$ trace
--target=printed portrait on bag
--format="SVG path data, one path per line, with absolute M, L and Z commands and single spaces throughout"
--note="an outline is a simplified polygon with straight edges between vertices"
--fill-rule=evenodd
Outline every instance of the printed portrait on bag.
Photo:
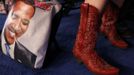
M 11 18 L 9 22 L 8 23 L 8 24 L 5 29 L 5 34 L 6 40 L 8 44 L 13 44 L 14 40 L 18 38 L 25 33 L 28 27 L 30 20 L 34 14 L 34 7 L 32 7 L 32 6 L 25 3 L 21 1 L 18 1 L 13 7 L 13 11 L 12 11 L 11 15 L 10 19 Z
M 11 10 L 10 10 L 6 20 L 2 31 L 1 36 L 2 52 L 6 55 L 17 61 L 26 65 L 33 68 L 41 68 L 43 64 L 45 57 L 48 45 L 48 42 L 51 28 L 51 24 L 53 16 L 60 10 L 60 6 L 61 6 L 58 2 L 54 1 L 51 1 L 47 3 L 43 3 L 43 6 L 48 8 L 44 8 L 35 5 L 34 2 L 34 0 L 18 0 L 12 5 Z M 49 8 L 48 6 L 49 4 Z
M 6 55 L 7 55 L 13 58 L 14 59 L 18 60 L 20 62 L 25 63 L 29 65 L 31 65 L 35 63 L 35 60 L 36 56 L 29 51 L 22 45 L 20 43 L 16 43 L 16 40 L 24 34 L 27 30 L 28 29 L 31 18 L 34 16 L 35 8 L 33 6 L 32 2 L 26 1 L 27 0 L 23 1 L 19 0 L 21 1 L 17 1 L 12 7 L 12 12 L 10 12 L 10 16 L 8 16 L 8 21 L 5 25 L 4 33 L 5 45 Z M 31 59 L 32 57 L 33 59 L 33 60 Z M 29 56 L 31 57 L 26 57 Z M 30 62 L 33 61 L 32 63 Z M 30 60 L 32 61 L 29 61 Z
M 9 22 L 8 23 L 8 24 L 5 29 L 5 34 L 6 40 L 8 44 L 13 44 L 14 40 L 18 38 L 25 33 L 28 28 L 28 26 L 30 22 L 30 20 L 34 14 L 34 7 L 32 7 L 32 6 L 25 3 L 21 1 L 18 1 L 13 7 L 13 11 L 12 11 L 11 15 L 10 19 L 11 18 Z

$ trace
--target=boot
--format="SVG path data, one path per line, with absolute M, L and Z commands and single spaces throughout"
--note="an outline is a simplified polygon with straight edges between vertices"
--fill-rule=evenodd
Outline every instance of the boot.
M 97 36 L 98 24 L 99 14 L 98 10 L 94 7 L 88 4 L 84 3 L 81 6 L 81 15 L 80 24 L 77 36 L 76 37 L 75 46 L 74 44 L 73 52 L 74 56 L 79 60 L 83 62 L 88 69 L 88 70 L 93 72 L 94 73 L 98 75 L 118 75 L 119 69 L 114 67 L 110 65 L 99 56 L 97 54 L 95 50 L 94 50 L 96 43 Z
M 118 8 L 114 3 L 110 2 L 109 1 L 109 5 L 108 3 L 103 13 L 102 18 L 102 22 L 101 29 L 100 29 L 102 33 L 106 34 L 105 35 L 112 44 L 112 45 L 116 46 L 120 48 L 127 48 L 128 46 L 128 44 L 123 40 L 121 38 L 118 34 L 115 26 L 116 24 L 117 19 L 118 17 L 119 9 Z

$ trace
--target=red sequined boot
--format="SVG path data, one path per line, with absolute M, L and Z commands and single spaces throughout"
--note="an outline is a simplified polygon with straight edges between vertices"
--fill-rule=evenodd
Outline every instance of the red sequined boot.
M 107 5 L 102 16 L 102 19 L 101 32 L 103 32 L 105 35 L 113 45 L 118 47 L 121 48 L 127 48 L 128 46 L 128 44 L 123 40 L 122 39 L 118 34 L 115 26 L 116 24 L 117 19 L 118 17 L 119 9 L 118 8 L 114 3 L 110 2 L 109 1 L 109 5 L 108 3 Z
M 73 53 L 76 58 L 83 62 L 86 67 L 87 67 L 89 71 L 91 71 L 96 74 L 99 75 L 118 75 L 119 69 L 112 66 L 105 61 L 99 56 L 97 54 L 95 50 L 94 50 L 96 43 L 97 36 L 98 24 L 99 15 L 98 11 L 95 7 L 88 5 L 90 4 L 83 3 L 81 6 L 81 15 L 80 24 L 78 32 L 73 50 Z

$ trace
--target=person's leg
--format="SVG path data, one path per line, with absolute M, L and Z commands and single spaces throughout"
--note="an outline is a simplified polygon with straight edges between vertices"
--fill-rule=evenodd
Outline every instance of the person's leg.
M 84 3 L 88 3 L 88 4 L 93 6 L 97 8 L 97 11 L 98 9 L 100 13 L 101 13 L 107 1 L 108 0 L 85 0 Z
M 116 5 L 111 1 L 109 1 L 106 6 L 104 12 L 103 10 L 102 19 L 101 32 L 103 32 L 108 39 L 112 44 L 113 45 L 120 48 L 127 48 L 128 46 L 128 44 L 124 41 L 122 39 L 118 34 L 116 28 L 116 22 L 118 18 L 119 9 L 117 5 Z
M 80 23 L 78 31 L 76 38 L 75 44 L 73 49 L 73 53 L 76 58 L 82 61 L 89 71 L 91 71 L 96 74 L 99 75 L 118 75 L 119 69 L 115 67 L 114 67 L 109 64 L 99 56 L 98 55 L 95 50 L 96 43 L 98 30 L 99 30 L 99 19 L 100 13 L 102 10 L 105 4 L 105 1 L 104 0 L 86 0 L 84 4 L 83 2 L 81 5 L 81 10 L 80 10 L 81 12 Z M 100 2 L 102 1 L 102 3 Z

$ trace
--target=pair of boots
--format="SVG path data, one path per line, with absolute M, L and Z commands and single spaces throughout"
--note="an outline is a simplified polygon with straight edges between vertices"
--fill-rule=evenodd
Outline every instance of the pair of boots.
M 81 4 L 81 9 L 80 24 L 77 36 L 76 37 L 75 45 L 74 46 L 73 53 L 76 58 L 80 60 L 85 64 L 88 69 L 89 70 L 93 72 L 98 75 L 118 75 L 119 71 L 119 69 L 109 64 L 99 56 L 97 54 L 95 50 L 94 49 L 96 44 L 97 34 L 99 30 L 103 33 L 105 34 L 105 35 L 112 44 L 112 45 L 116 46 L 120 48 L 127 48 L 128 44 L 119 37 L 116 30 L 115 26 L 116 20 L 117 22 L 118 11 L 117 7 L 113 4 L 111 3 L 107 4 L 107 5 L 102 15 L 101 21 L 102 19 L 100 30 L 99 27 L 99 22 L 100 16 L 98 11 L 95 7 L 90 5 L 86 3 L 82 3 L 84 4 Z

